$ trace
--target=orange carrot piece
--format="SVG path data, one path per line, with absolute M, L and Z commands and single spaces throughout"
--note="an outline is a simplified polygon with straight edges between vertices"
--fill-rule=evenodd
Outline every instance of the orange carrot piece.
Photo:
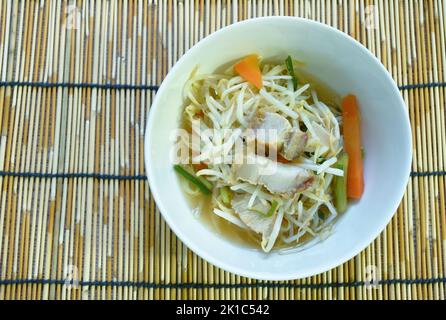
M 363 164 L 361 150 L 360 118 L 360 116 L 356 96 L 350 94 L 343 98 L 342 103 L 343 128 L 344 142 L 344 148 L 348 155 L 349 159 L 347 178 L 347 194 L 349 198 L 358 199 L 362 196 L 364 188 L 363 168 Z
M 244 60 L 253 65 L 254 66 L 258 66 L 258 56 L 256 54 L 252 54 L 252 55 L 247 56 L 242 60 Z
M 262 81 L 262 76 L 259 65 L 258 56 L 256 55 L 251 55 L 246 57 L 234 65 L 234 68 L 237 74 L 238 74 L 245 80 L 251 83 L 260 90 L 263 86 Z

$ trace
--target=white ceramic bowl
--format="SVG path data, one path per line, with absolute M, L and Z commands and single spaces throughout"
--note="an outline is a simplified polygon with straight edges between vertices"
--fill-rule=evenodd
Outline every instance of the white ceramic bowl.
M 249 20 L 234 24 L 215 32 L 198 43 L 179 60 L 166 77 L 158 91 L 149 113 L 145 142 L 145 164 L 152 193 L 165 220 L 178 237 L 194 252 L 214 265 L 242 276 L 267 280 L 282 280 L 302 278 L 324 272 L 345 262 L 356 255 L 376 238 L 390 220 L 403 196 L 409 175 L 412 154 L 410 125 L 407 111 L 396 84 L 381 63 L 366 48 L 349 36 L 329 26 L 305 19 L 289 17 L 269 17 Z M 305 69 L 340 95 L 354 93 L 358 98 L 362 115 L 362 142 L 366 151 L 365 164 L 365 191 L 360 201 L 350 207 L 335 223 L 332 234 L 325 240 L 301 252 L 285 255 L 274 252 L 267 254 L 238 245 L 215 233 L 211 228 L 194 217 L 181 190 L 170 159 L 170 149 L 173 143 L 169 137 L 171 132 L 178 127 L 180 114 L 183 107 L 182 89 L 194 66 L 199 64 L 201 73 L 211 72 L 222 64 L 256 52 L 263 57 L 284 57 L 291 55 L 306 63 Z

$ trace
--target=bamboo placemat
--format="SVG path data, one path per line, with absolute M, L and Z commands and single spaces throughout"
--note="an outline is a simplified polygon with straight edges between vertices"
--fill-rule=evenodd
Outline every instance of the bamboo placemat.
M 40 298 L 71 299 L 317 299 L 445 299 L 446 242 L 445 183 L 446 136 L 445 119 L 445 1 L 366 0 L 362 1 L 255 0 L 85 1 L 24 1 L 0 0 L 0 269 L 0 299 Z M 403 200 L 395 216 L 385 230 L 369 247 L 347 263 L 326 273 L 302 280 L 283 282 L 263 282 L 240 277 L 214 267 L 190 252 L 168 228 L 155 205 L 144 176 L 143 145 L 146 116 L 159 84 L 175 61 L 198 40 L 224 26 L 243 19 L 267 15 L 293 15 L 318 20 L 343 30 L 367 46 L 385 65 L 399 85 L 410 114 L 414 149 L 412 175 Z

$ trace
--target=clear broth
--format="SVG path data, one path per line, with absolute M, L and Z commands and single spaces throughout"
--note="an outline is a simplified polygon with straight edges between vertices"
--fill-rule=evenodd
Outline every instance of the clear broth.
M 188 194 L 185 191 L 184 193 L 192 209 L 200 208 L 199 219 L 225 238 L 242 246 L 255 249 L 260 249 L 260 245 L 262 240 L 261 235 L 257 234 L 251 230 L 243 229 L 218 216 L 213 213 L 212 196 L 199 194 L 195 196 Z M 316 90 L 319 100 L 339 110 L 340 100 L 339 96 L 325 84 L 318 80 L 313 76 L 301 69 L 297 68 L 297 75 L 300 84 L 305 83 L 309 83 L 312 89 Z M 285 243 L 278 237 L 273 249 L 276 249 L 290 246 L 290 244 Z M 308 233 L 300 239 L 304 242 L 312 238 Z M 182 118 L 182 128 L 190 131 L 183 117 Z M 216 70 L 227 70 L 228 63 Z
M 204 195 L 198 195 L 194 196 L 186 193 L 185 194 L 191 207 L 195 209 L 199 208 L 199 219 L 225 238 L 240 245 L 251 248 L 259 248 L 262 239 L 260 235 L 250 230 L 243 229 L 216 215 L 213 212 L 212 196 Z

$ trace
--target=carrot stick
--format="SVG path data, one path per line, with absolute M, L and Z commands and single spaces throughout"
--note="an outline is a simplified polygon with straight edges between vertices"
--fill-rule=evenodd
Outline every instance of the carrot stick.
M 257 55 L 251 55 L 246 57 L 234 65 L 235 72 L 241 76 L 245 80 L 251 83 L 260 90 L 263 86 L 262 81 L 262 75 L 260 69 Z
M 353 95 L 348 95 L 342 99 L 343 132 L 344 138 L 344 148 L 348 155 L 349 163 L 348 162 L 347 183 L 347 194 L 349 198 L 358 199 L 362 196 L 364 188 L 363 165 L 361 147 L 360 122 L 360 117 L 358 105 L 356 97 Z

